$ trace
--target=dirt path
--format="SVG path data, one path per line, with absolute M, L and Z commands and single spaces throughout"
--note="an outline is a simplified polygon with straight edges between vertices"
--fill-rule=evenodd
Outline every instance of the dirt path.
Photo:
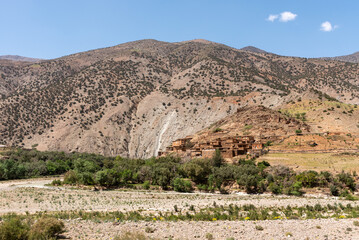
M 27 179 L 16 180 L 4 181 L 0 181 L 0 192 L 3 191 L 14 190 L 14 189 L 27 187 L 53 189 L 57 189 L 57 187 L 47 186 L 46 185 L 51 183 L 54 179 L 59 179 L 58 177 L 56 178 L 47 178 Z

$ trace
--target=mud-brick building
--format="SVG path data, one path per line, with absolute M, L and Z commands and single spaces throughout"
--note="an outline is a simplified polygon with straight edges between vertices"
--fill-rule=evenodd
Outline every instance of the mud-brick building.
M 241 155 L 245 155 L 250 153 L 261 154 L 263 148 L 263 144 L 255 142 L 254 136 L 238 136 L 234 137 L 217 138 L 212 140 L 195 142 L 194 144 L 191 137 L 175 140 L 171 146 L 167 147 L 166 152 L 162 153 L 162 152 L 158 155 L 165 155 L 169 153 L 175 153 L 181 156 L 189 156 L 192 158 L 198 157 L 205 158 L 211 158 L 216 150 L 220 150 L 221 153 L 224 158 L 232 158 Z

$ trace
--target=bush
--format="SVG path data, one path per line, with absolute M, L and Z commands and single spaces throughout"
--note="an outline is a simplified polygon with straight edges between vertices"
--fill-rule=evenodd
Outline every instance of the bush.
M 26 240 L 28 237 L 29 225 L 22 220 L 19 216 L 11 216 L 10 218 L 2 222 L 0 226 L 0 240 Z
M 262 226 L 258 225 L 257 226 L 256 224 L 255 229 L 259 231 L 263 231 L 264 229 Z
M 67 172 L 64 176 L 64 184 L 68 184 L 72 185 L 77 184 L 78 180 L 78 177 L 75 171 L 71 170 Z
M 55 239 L 59 237 L 59 234 L 63 233 L 65 228 L 63 222 L 54 218 L 46 217 L 41 218 L 31 225 L 31 221 L 27 220 L 20 216 L 13 215 L 4 218 L 6 219 L 1 223 L 0 228 L 0 240 L 42 240 Z
M 76 174 L 78 175 L 78 180 L 80 184 L 87 185 L 94 185 L 95 183 L 95 181 L 93 177 L 93 173 L 87 172 L 82 172 L 84 173 L 80 173 Z
M 95 176 L 95 180 L 99 185 L 104 186 L 110 186 L 111 184 L 111 182 L 109 180 L 109 171 L 107 168 L 106 170 L 102 170 L 97 172 Z
M 338 180 L 346 186 L 352 191 L 356 190 L 355 189 L 355 181 L 353 177 L 352 177 L 350 173 L 344 173 L 344 170 L 343 172 L 337 175 Z
M 318 186 L 319 181 L 318 177 L 318 173 L 314 171 L 310 170 L 312 171 L 305 171 L 301 173 L 296 176 L 296 180 L 302 183 L 304 187 L 312 188 Z
M 62 185 L 62 181 L 60 179 L 56 179 L 52 181 L 51 184 L 51 185 L 56 186 L 61 186 Z
M 150 182 L 149 181 L 145 181 L 143 184 L 143 188 L 146 190 L 149 190 L 150 188 Z
M 296 182 L 289 187 L 285 189 L 285 193 L 288 195 L 301 196 L 305 193 L 301 190 L 302 188 L 302 183 L 297 181 L 298 182 Z
M 330 186 L 330 193 L 334 196 L 339 196 L 339 190 L 337 186 L 333 184 L 331 185 Z
M 191 182 L 180 178 L 175 178 L 173 184 L 174 190 L 178 192 L 192 192 L 193 189 L 192 186 Z
M 279 185 L 273 182 L 269 184 L 269 190 L 274 194 L 281 194 L 282 192 L 282 187 Z
M 48 239 L 57 238 L 60 234 L 64 232 L 64 223 L 61 221 L 57 219 L 50 217 L 43 217 L 35 222 L 35 223 L 31 228 L 30 232 L 29 233 L 29 240 L 44 240 Z

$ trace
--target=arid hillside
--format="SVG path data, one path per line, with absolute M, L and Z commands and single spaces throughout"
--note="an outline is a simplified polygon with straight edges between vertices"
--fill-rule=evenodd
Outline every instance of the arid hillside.
M 141 40 L 101 49 L 79 53 L 52 60 L 46 60 L 34 63 L 0 60 L 0 143 L 30 147 L 35 145 L 40 150 L 84 151 L 112 155 L 119 155 L 135 157 L 149 157 L 155 155 L 176 139 L 193 134 L 234 113 L 241 107 L 260 105 L 278 110 L 283 104 L 297 100 L 314 88 L 316 96 L 325 94 L 348 104 L 359 104 L 359 64 L 320 59 L 310 59 L 278 56 L 274 54 L 235 49 L 224 45 L 203 40 L 197 40 L 175 43 L 170 43 L 153 40 Z
M 311 131 L 310 126 L 298 119 L 284 115 L 274 110 L 269 109 L 262 106 L 254 106 L 250 107 L 246 107 L 238 109 L 237 112 L 213 124 L 207 128 L 197 133 L 193 137 L 193 141 L 203 141 L 207 139 L 214 139 L 224 137 L 231 137 L 248 135 L 253 136 L 258 140 L 259 140 L 276 136 L 288 136 L 296 134 L 296 130 L 300 130 L 304 133 L 308 133 Z

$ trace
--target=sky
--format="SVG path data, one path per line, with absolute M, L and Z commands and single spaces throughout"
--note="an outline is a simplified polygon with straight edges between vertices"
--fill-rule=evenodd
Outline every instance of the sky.
M 47 59 L 55 58 L 74 53 L 94 49 L 112 46 L 123 43 L 143 39 L 153 39 L 170 42 L 176 42 L 194 39 L 204 39 L 225 44 L 235 48 L 241 48 L 249 45 L 257 47 L 267 51 L 286 56 L 317 57 L 346 55 L 359 51 L 359 0 L 353 0 L 136 0 L 0 0 L 0 55 L 17 55 Z

